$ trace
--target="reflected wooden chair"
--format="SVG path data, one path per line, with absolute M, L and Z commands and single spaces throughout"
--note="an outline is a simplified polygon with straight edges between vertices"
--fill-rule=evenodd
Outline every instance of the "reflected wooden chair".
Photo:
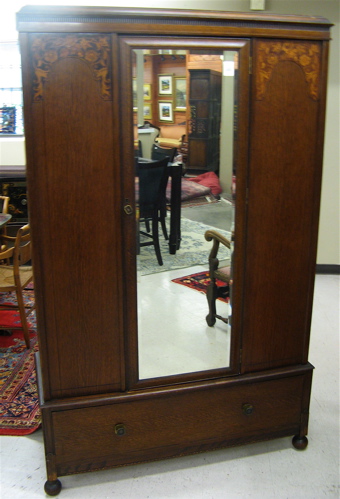
M 0 212 L 6 214 L 8 213 L 9 202 L 10 198 L 7 196 L 0 195 L 0 204 L 1 210 Z
M 209 270 L 210 282 L 207 289 L 207 297 L 209 312 L 205 319 L 209 327 L 214 325 L 217 319 L 219 319 L 226 323 L 230 323 L 228 318 L 224 318 L 216 313 L 216 300 L 219 298 L 231 298 L 230 291 L 232 282 L 231 273 L 231 265 L 224 266 L 220 266 L 220 262 L 217 256 L 221 244 L 229 249 L 231 248 L 231 242 L 217 231 L 211 230 L 205 231 L 205 239 L 208 241 L 212 241 L 213 243 L 209 256 Z M 219 284 L 218 281 L 222 281 L 223 284 Z
M 146 226 L 146 231 L 140 230 L 140 234 L 149 240 L 140 242 L 139 247 L 153 245 L 159 265 L 163 265 L 159 242 L 159 234 L 158 225 L 161 221 L 162 229 L 166 234 L 165 220 L 160 216 L 162 206 L 166 196 L 166 188 L 168 180 L 168 167 L 169 157 L 166 157 L 160 161 L 142 162 L 137 161 L 137 173 L 139 180 L 139 223 L 145 222 Z
M 21 326 L 17 326 L 16 329 L 22 329 L 23 331 L 26 347 L 30 349 L 29 330 L 27 321 L 27 317 L 34 309 L 36 305 L 29 306 L 25 305 L 23 297 L 23 291 L 28 284 L 33 280 L 33 275 L 32 266 L 26 265 L 31 259 L 31 249 L 30 228 L 28 224 L 18 229 L 16 237 L 4 236 L 5 241 L 15 244 L 0 252 L 0 260 L 12 259 L 12 265 L 0 265 L 0 292 L 16 292 L 17 304 L 11 305 L 0 305 L 0 310 L 19 310 L 21 322 Z
M 171 148 L 175 147 L 177 150 L 181 147 L 184 137 L 187 132 L 186 127 L 186 123 L 184 122 L 180 124 L 165 125 L 160 127 L 160 134 L 154 141 L 162 147 L 167 147 Z

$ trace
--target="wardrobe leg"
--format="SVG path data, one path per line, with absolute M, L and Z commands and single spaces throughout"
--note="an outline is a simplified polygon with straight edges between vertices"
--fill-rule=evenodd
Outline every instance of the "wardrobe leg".
M 305 450 L 308 444 L 308 440 L 306 436 L 301 436 L 297 435 L 293 437 L 292 442 L 295 449 L 300 450 Z
M 61 490 L 62 486 L 62 485 L 59 479 L 58 479 L 51 481 L 47 480 L 44 487 L 45 493 L 50 496 L 55 496 L 59 494 Z

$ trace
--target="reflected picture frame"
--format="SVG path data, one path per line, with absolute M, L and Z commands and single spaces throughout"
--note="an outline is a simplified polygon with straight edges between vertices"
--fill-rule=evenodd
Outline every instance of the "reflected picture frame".
M 151 84 L 148 83 L 143 85 L 143 93 L 144 101 L 148 101 L 151 100 Z
M 143 112 L 143 116 L 145 120 L 149 120 L 152 119 L 152 107 L 151 102 L 149 103 L 144 103 Z
M 160 101 L 159 104 L 159 121 L 164 122 L 173 122 L 173 104 L 172 102 L 164 101 Z
M 175 111 L 186 111 L 187 105 L 186 100 L 187 102 L 187 81 L 185 77 L 176 77 L 175 80 Z
M 172 96 L 173 92 L 173 76 L 168 74 L 161 74 L 159 75 L 158 76 L 158 93 L 160 96 L 163 95 Z

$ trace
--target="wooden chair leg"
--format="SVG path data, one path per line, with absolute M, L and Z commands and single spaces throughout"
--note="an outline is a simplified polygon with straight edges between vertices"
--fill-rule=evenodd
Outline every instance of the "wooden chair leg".
M 30 344 L 29 331 L 26 315 L 25 305 L 24 303 L 23 296 L 21 290 L 17 290 L 16 294 L 17 298 L 18 305 L 19 311 L 25 342 L 28 349 L 30 348 Z
M 211 281 L 207 288 L 207 299 L 208 303 L 209 311 L 208 315 L 206 317 L 206 321 L 209 327 L 211 327 L 215 324 L 216 320 L 216 307 L 217 291 L 217 287 L 214 279 L 211 279 Z

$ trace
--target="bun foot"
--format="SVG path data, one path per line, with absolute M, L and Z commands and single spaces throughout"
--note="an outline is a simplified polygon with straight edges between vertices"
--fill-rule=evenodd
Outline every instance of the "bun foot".
M 50 481 L 46 481 L 44 488 L 45 491 L 47 495 L 51 496 L 55 496 L 59 494 L 61 490 L 62 486 L 61 482 L 57 479 L 58 480 Z
M 293 446 L 298 450 L 305 450 L 308 444 L 308 440 L 306 436 L 301 437 L 296 435 L 296 436 L 293 437 L 292 442 Z

